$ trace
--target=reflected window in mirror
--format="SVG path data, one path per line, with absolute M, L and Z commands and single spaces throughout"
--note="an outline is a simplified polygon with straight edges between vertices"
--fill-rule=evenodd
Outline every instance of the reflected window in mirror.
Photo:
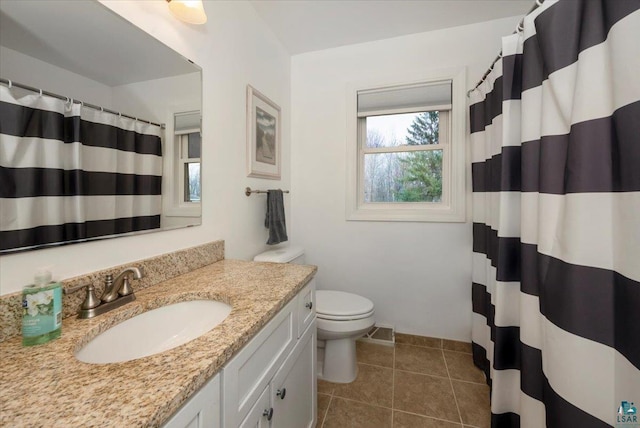
M 175 113 L 174 122 L 176 165 L 176 176 L 177 182 L 175 188 L 177 193 L 174 200 L 179 201 L 178 206 L 193 206 L 200 203 L 201 199 L 201 178 L 200 174 L 201 164 L 201 134 L 200 130 L 201 116 L 199 111 Z
M 200 203 L 201 197 L 200 158 L 201 140 L 201 136 L 200 132 L 194 132 L 179 136 L 180 142 L 180 151 L 181 155 L 179 161 L 182 165 L 183 175 L 183 185 L 179 186 L 182 190 L 182 196 L 181 200 L 186 203 Z

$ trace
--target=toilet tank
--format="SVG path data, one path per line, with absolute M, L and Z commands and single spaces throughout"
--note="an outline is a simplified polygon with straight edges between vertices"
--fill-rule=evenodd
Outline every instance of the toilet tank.
M 288 246 L 286 247 L 278 248 L 261 253 L 255 256 L 253 260 L 261 262 L 286 263 L 301 264 L 305 264 L 304 248 L 297 246 Z

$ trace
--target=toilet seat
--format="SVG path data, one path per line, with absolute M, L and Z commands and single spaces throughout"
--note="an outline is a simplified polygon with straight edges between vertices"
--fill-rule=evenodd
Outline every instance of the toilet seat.
M 346 321 L 363 319 L 372 316 L 374 311 L 374 305 L 370 300 L 361 296 L 354 294 L 345 292 L 330 290 L 318 290 L 316 293 L 316 313 L 319 318 L 334 321 Z
M 341 316 L 329 315 L 316 312 L 317 318 L 326 320 L 335 321 L 346 321 L 357 320 L 367 318 L 374 314 L 374 309 L 369 312 L 364 314 L 348 315 Z

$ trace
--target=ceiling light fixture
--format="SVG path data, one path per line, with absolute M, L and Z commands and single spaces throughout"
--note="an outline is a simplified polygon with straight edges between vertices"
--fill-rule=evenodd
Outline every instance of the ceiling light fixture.
M 202 0 L 166 0 L 169 4 L 169 9 L 172 14 L 181 21 L 193 24 L 203 24 L 207 22 L 207 17 L 203 5 Z

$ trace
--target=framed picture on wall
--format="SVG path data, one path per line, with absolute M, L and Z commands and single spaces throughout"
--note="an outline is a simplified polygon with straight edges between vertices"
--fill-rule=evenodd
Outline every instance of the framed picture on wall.
M 272 179 L 281 179 L 281 118 L 280 107 L 264 95 L 251 86 L 247 84 L 247 173 L 249 177 L 256 177 Z

